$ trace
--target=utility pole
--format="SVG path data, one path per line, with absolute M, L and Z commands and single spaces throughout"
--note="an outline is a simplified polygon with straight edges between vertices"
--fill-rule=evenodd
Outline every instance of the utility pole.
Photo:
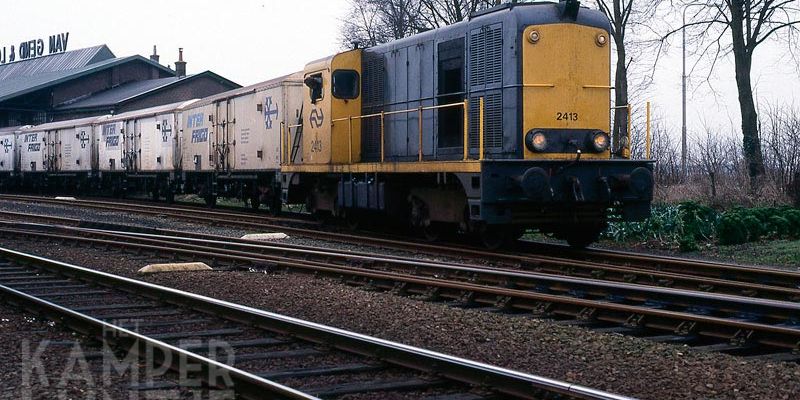
M 686 11 L 688 8 L 688 4 L 683 10 L 683 15 L 682 36 L 683 40 L 682 49 L 683 53 L 682 62 L 683 67 L 682 78 L 682 124 L 681 147 L 681 175 L 683 180 L 687 175 L 687 132 L 686 87 L 686 78 L 687 80 L 686 71 Z
M 688 174 L 687 165 L 687 112 L 686 89 L 687 74 L 686 71 L 686 12 L 690 6 L 703 6 L 704 4 L 691 3 L 686 5 L 683 9 L 682 18 L 683 23 L 681 28 L 683 41 L 682 50 L 683 54 L 682 61 L 683 72 L 682 73 L 682 124 L 681 147 L 681 167 L 682 179 L 686 178 Z

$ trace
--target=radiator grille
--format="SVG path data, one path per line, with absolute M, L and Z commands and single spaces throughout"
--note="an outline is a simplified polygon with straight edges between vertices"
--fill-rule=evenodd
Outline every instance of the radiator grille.
M 493 24 L 474 29 L 470 33 L 469 57 L 470 65 L 470 70 L 469 83 L 471 88 L 481 88 L 490 85 L 497 85 L 502 83 L 502 24 Z
M 503 118 L 502 93 L 499 91 L 488 92 L 483 95 L 484 99 L 484 147 L 488 149 L 491 148 L 501 148 L 503 144 Z M 471 96 L 469 104 L 470 112 L 469 141 L 470 148 L 479 149 L 479 109 L 480 95 Z
M 377 54 L 365 53 L 362 64 L 362 115 L 378 113 L 384 110 L 386 72 L 384 54 Z M 374 117 L 372 118 L 362 119 L 362 158 L 366 161 L 377 161 L 380 157 L 380 118 Z

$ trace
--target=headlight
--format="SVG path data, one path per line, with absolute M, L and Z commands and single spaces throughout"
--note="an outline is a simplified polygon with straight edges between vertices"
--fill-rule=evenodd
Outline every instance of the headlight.
M 592 145 L 595 151 L 600 152 L 606 151 L 610 145 L 610 140 L 608 135 L 604 132 L 598 131 L 593 134 L 592 139 Z
M 544 151 L 547 147 L 547 139 L 545 135 L 542 131 L 531 131 L 526 134 L 525 141 L 526 147 L 531 151 L 536 152 L 540 152 Z

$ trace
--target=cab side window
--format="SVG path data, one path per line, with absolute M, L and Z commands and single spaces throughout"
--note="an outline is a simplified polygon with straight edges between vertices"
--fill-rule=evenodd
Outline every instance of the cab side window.
M 358 97 L 360 93 L 359 76 L 358 72 L 351 70 L 335 70 L 332 75 L 333 87 L 332 93 L 334 97 L 341 99 L 354 99 Z
M 323 81 L 321 72 L 316 74 L 310 75 L 304 79 L 304 84 L 309 88 L 311 101 L 313 103 L 315 103 L 321 99 L 322 99 L 323 95 L 322 89 L 323 85 Z

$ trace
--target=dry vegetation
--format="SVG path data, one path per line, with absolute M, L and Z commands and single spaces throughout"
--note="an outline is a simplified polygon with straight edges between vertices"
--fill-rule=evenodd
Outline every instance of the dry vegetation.
M 747 164 L 743 155 L 742 144 L 738 134 L 725 132 L 717 128 L 704 127 L 703 132 L 697 132 L 690 137 L 688 150 L 687 173 L 682 174 L 679 133 L 672 131 L 658 120 L 653 125 L 652 159 L 656 160 L 656 180 L 655 203 L 671 203 L 697 201 L 716 208 L 795 205 L 800 207 L 800 125 L 800 107 L 793 104 L 774 105 L 765 106 L 759 113 L 759 123 L 762 136 L 765 174 L 753 184 L 748 177 Z M 640 145 L 638 155 L 642 155 L 644 145 Z M 639 142 L 643 135 L 638 134 Z

